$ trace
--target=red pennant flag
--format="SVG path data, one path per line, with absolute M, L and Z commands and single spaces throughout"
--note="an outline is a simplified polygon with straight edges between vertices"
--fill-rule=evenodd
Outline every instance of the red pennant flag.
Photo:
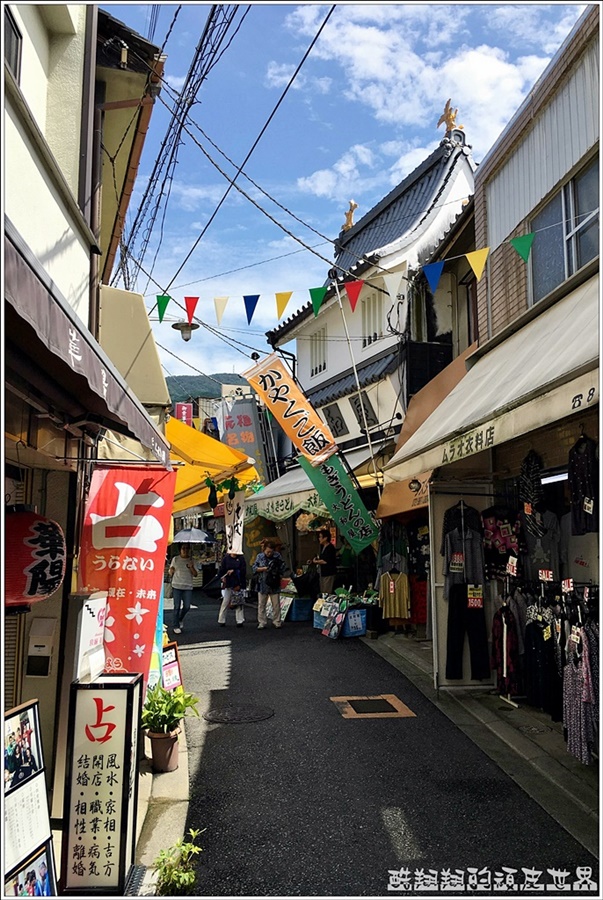
M 364 283 L 361 279 L 356 281 L 347 283 L 344 284 L 350 304 L 352 312 L 354 312 L 357 304 L 358 299 Z
M 192 325 L 192 322 L 197 303 L 198 303 L 199 297 L 184 297 L 187 313 L 188 323 Z

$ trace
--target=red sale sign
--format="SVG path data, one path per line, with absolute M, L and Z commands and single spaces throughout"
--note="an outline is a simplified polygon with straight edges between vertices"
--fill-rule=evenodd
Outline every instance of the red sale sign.
M 77 588 L 84 592 L 102 590 L 108 594 L 104 633 L 107 672 L 142 672 L 146 683 L 150 664 L 161 592 L 177 472 L 143 466 L 126 467 L 97 467 L 93 474 L 83 523 Z

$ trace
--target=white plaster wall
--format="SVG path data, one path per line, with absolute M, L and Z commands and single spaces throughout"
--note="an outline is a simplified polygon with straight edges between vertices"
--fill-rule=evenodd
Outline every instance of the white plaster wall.
M 47 88 L 50 63 L 49 60 L 50 52 L 48 31 L 41 19 L 36 5 L 32 4 L 11 5 L 11 11 L 22 35 L 22 46 L 20 87 L 41 131 L 45 133 L 46 123 Z
M 84 324 L 88 325 L 89 281 L 90 258 L 87 242 L 74 228 L 72 218 L 62 202 L 56 187 L 44 169 L 44 165 L 12 108 L 8 103 L 4 118 L 5 166 L 4 198 L 5 212 L 42 265 Z

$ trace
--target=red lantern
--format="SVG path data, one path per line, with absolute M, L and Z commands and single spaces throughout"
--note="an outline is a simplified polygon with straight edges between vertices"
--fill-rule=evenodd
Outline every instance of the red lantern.
M 32 512 L 19 511 L 7 514 L 5 518 L 5 607 L 21 606 L 46 599 L 59 589 L 64 579 L 66 567 L 66 546 L 63 532 L 59 524 L 45 517 Z

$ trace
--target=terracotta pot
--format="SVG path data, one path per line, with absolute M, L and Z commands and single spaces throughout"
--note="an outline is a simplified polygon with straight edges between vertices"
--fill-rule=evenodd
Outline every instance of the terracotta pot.
M 179 763 L 178 752 L 178 737 L 180 730 L 179 728 L 169 733 L 155 733 L 147 730 L 147 735 L 151 743 L 152 763 L 153 770 L 156 772 L 168 772 L 175 771 L 178 767 Z

